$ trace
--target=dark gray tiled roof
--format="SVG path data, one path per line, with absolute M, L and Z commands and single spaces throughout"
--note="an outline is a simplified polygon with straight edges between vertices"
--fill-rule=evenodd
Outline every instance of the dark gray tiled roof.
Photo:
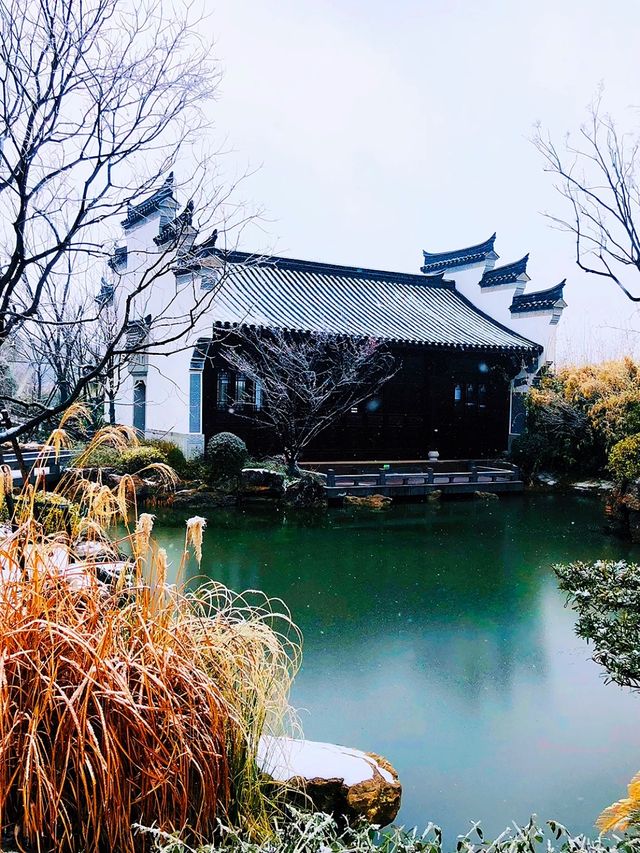
M 563 290 L 566 283 L 566 278 L 563 281 L 551 288 L 541 291 L 515 296 L 510 307 L 511 313 L 521 313 L 535 311 L 547 311 L 552 309 L 558 301 L 563 299 Z
M 485 272 L 480 281 L 480 287 L 489 287 L 509 284 L 517 282 L 519 276 L 526 272 L 529 255 L 527 254 L 522 259 Z
M 540 347 L 496 322 L 478 310 L 440 277 L 382 271 L 273 257 L 260 257 L 240 252 L 224 253 L 215 249 L 210 253 L 225 263 L 226 271 L 211 309 L 213 323 L 227 327 L 239 324 L 261 327 L 372 337 L 389 342 L 411 343 L 439 347 L 474 348 L 528 352 L 539 351 Z
M 172 171 L 166 179 L 160 188 L 145 200 L 136 205 L 128 205 L 127 214 L 126 218 L 121 223 L 122 227 L 126 229 L 136 224 L 144 219 L 159 208 L 162 203 L 167 199 L 173 197 L 174 179 L 174 174 Z
M 115 271 L 125 268 L 127 264 L 127 246 L 121 246 L 115 248 L 113 255 L 108 259 L 108 264 L 111 269 Z
M 171 221 L 161 225 L 159 233 L 154 239 L 156 245 L 161 246 L 179 237 L 183 236 L 187 228 L 192 225 L 194 208 L 194 201 L 190 200 L 182 212 Z
M 113 303 L 115 294 L 115 285 L 106 281 L 103 277 L 101 280 L 101 286 L 96 298 L 97 303 L 101 308 Z
M 430 253 L 423 250 L 424 264 L 421 268 L 422 272 L 427 273 L 437 272 L 455 267 L 478 262 L 483 262 L 488 254 L 494 250 L 494 245 L 496 237 L 496 232 L 492 236 L 482 243 L 469 247 L 452 251 L 439 253 Z

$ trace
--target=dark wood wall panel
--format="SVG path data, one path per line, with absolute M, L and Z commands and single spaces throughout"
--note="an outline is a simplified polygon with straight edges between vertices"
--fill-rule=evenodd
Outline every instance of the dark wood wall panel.
M 360 405 L 357 413 L 350 413 L 318 437 L 304 455 L 308 460 L 425 459 L 429 450 L 436 449 L 442 458 L 474 458 L 491 457 L 508 449 L 509 381 L 519 371 L 519 365 L 509 355 L 423 349 L 416 347 L 393 350 L 401 366 L 400 370 L 383 388 L 378 398 Z M 277 453 L 277 445 L 269 430 L 262 427 L 240 410 L 234 411 L 219 407 L 216 394 L 218 362 L 213 356 L 206 362 L 203 380 L 203 427 L 207 441 L 215 433 L 228 430 L 242 436 L 255 457 Z M 456 385 L 461 387 L 461 398 L 456 400 Z

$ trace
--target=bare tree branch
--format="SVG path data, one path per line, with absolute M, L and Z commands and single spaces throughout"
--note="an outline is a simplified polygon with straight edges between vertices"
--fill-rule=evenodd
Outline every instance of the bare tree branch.
M 253 383 L 261 392 L 261 405 L 252 417 L 273 431 L 281 447 L 289 469 L 295 472 L 300 454 L 318 435 L 348 412 L 376 394 L 398 369 L 390 352 L 378 341 L 368 338 L 356 339 L 328 334 L 302 334 L 279 330 L 257 330 L 242 326 L 222 342 L 221 355 L 230 368 Z
M 174 276 L 176 265 L 188 268 L 190 252 L 198 229 L 229 231 L 235 222 L 227 219 L 226 206 L 233 188 L 215 185 L 214 151 L 194 162 L 193 150 L 200 149 L 211 128 L 210 107 L 216 92 L 218 73 L 189 6 L 149 0 L 134 4 L 120 0 L 0 0 L 0 194 L 0 358 L 6 358 L 8 346 L 35 364 L 37 393 L 27 403 L 21 422 L 9 431 L 0 429 L 0 442 L 12 435 L 24 435 L 67 408 L 97 382 L 109 387 L 112 400 L 126 363 L 137 356 L 172 352 L 192 345 L 189 337 L 215 298 L 215 289 L 201 289 L 197 275 Z M 114 269 L 114 310 L 94 299 L 130 207 L 157 190 L 173 167 L 186 159 L 190 163 L 189 198 L 202 202 L 197 224 L 190 222 L 195 204 L 188 206 L 189 217 L 175 220 L 170 239 L 137 252 L 134 267 L 121 275 Z M 128 331 L 146 315 L 152 302 L 153 332 L 132 345 Z M 243 226 L 243 211 L 236 206 L 235 225 Z M 168 276 L 174 279 L 173 287 L 161 286 Z
M 579 131 L 579 142 L 575 145 L 568 134 L 562 152 L 539 126 L 532 141 L 545 160 L 545 170 L 555 176 L 557 190 L 568 203 L 571 213 L 570 217 L 545 214 L 553 226 L 574 234 L 576 263 L 584 272 L 612 280 L 630 301 L 640 302 L 640 296 L 628 282 L 628 272 L 635 278 L 640 271 L 640 197 L 638 180 L 640 165 L 640 138 L 637 134 L 619 133 L 611 117 L 602 113 L 602 96 L 600 92 L 590 107 L 589 118 Z

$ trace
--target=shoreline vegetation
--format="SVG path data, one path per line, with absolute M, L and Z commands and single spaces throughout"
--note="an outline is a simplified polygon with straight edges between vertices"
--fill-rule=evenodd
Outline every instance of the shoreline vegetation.
M 605 510 L 610 529 L 635 541 L 640 541 L 640 365 L 629 357 L 619 360 L 543 372 L 525 398 L 526 424 L 524 433 L 513 441 L 510 459 L 519 466 L 525 479 L 534 484 L 558 487 L 577 481 L 587 481 L 594 486 L 604 480 L 604 491 L 608 492 Z
M 2 584 L 0 588 L 0 754 L 0 823 L 3 833 L 14 836 L 19 845 L 45 850 L 116 850 L 127 853 L 149 846 L 133 825 L 153 825 L 163 832 L 182 831 L 189 844 L 218 837 L 222 823 L 258 842 L 271 836 L 274 816 L 281 810 L 281 792 L 260 775 L 256 762 L 258 740 L 263 732 L 277 734 L 297 728 L 287 695 L 300 658 L 300 635 L 283 605 L 257 593 L 239 595 L 213 581 L 194 592 L 167 583 L 167 554 L 152 541 L 153 515 L 137 513 L 133 475 L 124 474 L 116 489 L 69 471 L 52 493 L 41 482 L 26 486 L 17 498 L 12 494 L 10 473 L 3 471 L 2 501 L 12 507 L 0 541 Z M 86 452 L 103 446 L 123 450 L 136 441 L 128 430 L 108 428 L 98 432 Z M 200 562 L 205 520 L 196 516 L 187 522 L 182 567 L 191 554 Z M 79 408 L 70 410 L 48 443 L 58 450 L 68 442 L 67 425 L 84 415 Z M 164 463 L 153 462 L 145 470 L 170 483 L 174 474 Z M 126 526 L 125 536 L 114 540 L 111 532 L 116 521 Z

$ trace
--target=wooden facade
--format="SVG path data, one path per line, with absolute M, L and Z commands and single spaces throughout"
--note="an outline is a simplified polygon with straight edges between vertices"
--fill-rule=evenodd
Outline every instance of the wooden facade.
M 368 400 L 321 434 L 305 453 L 305 460 L 370 460 L 425 459 L 429 450 L 437 450 L 442 458 L 490 458 L 506 450 L 509 430 L 510 382 L 520 369 L 520 363 L 512 354 L 436 349 L 415 345 L 390 347 L 401 369 L 383 387 L 378 397 Z M 203 431 L 206 441 L 217 432 L 230 431 L 244 438 L 251 453 L 258 457 L 279 452 L 273 436 L 260 421 L 260 399 L 249 381 L 234 375 L 219 356 L 212 353 L 205 360 L 202 390 Z

